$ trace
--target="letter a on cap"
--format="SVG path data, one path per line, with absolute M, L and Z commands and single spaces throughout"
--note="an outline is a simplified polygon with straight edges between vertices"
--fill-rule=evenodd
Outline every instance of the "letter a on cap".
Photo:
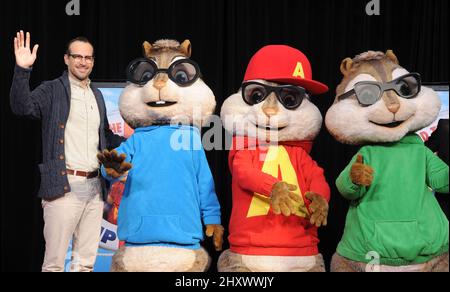
M 303 80 L 305 77 L 305 75 L 302 63 L 300 62 L 298 62 L 295 70 L 293 74 L 293 77 L 301 77 Z

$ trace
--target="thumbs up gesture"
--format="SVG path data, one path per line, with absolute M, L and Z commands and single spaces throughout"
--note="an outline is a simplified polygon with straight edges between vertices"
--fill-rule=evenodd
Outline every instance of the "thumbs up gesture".
M 373 168 L 368 165 L 364 164 L 364 160 L 362 155 L 358 153 L 355 163 L 352 165 L 350 173 L 350 177 L 352 181 L 354 184 L 367 187 L 371 185 L 373 181 L 374 177 L 374 172 Z

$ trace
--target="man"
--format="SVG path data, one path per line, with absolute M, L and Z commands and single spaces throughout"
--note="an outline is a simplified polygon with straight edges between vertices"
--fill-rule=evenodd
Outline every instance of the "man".
M 68 69 L 61 77 L 52 81 L 45 82 L 33 91 L 30 91 L 29 81 L 32 68 L 37 56 L 38 46 L 30 47 L 31 35 L 20 30 L 14 40 L 16 66 L 10 96 L 11 107 L 14 114 L 42 121 L 43 164 L 39 165 L 41 180 L 39 195 L 42 200 L 45 221 L 44 234 L 46 245 L 45 257 L 42 269 L 45 272 L 64 272 L 65 259 L 69 244 L 72 239 L 73 249 L 71 271 L 92 271 L 95 262 L 101 228 L 105 184 L 99 174 L 99 163 L 96 156 L 100 150 L 116 148 L 123 139 L 113 134 L 109 128 L 104 101 L 101 92 L 91 87 L 89 77 L 94 65 L 94 48 L 88 40 L 80 37 L 70 41 L 64 59 Z

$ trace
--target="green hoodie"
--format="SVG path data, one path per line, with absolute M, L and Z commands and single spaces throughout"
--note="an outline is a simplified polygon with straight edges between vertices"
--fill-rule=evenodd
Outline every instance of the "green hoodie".
M 347 199 L 352 201 L 347 217 L 344 235 L 337 249 L 340 255 L 355 261 L 368 263 L 372 261 L 374 253 L 379 255 L 379 264 L 394 266 L 417 264 L 424 263 L 439 255 L 448 252 L 449 232 L 449 222 L 440 207 L 431 189 L 441 193 L 449 193 L 449 167 L 426 147 L 417 135 L 410 134 L 398 142 L 367 146 L 363 147 L 359 152 L 363 157 L 364 163 L 371 166 L 374 170 L 374 179 L 370 187 L 364 187 L 353 184 L 350 178 L 350 170 L 356 159 L 356 155 L 337 179 L 336 184 L 340 193 Z

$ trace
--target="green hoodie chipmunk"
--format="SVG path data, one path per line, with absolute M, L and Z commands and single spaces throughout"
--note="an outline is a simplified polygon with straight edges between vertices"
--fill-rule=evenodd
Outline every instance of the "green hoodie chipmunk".
M 448 193 L 449 169 L 447 165 L 427 148 L 415 132 L 431 124 L 437 118 L 441 105 L 440 100 L 433 90 L 422 85 L 419 73 L 411 73 L 399 65 L 397 57 L 390 50 L 385 53 L 370 51 L 359 55 L 353 59 L 347 58 L 341 63 L 341 71 L 344 77 L 337 89 L 337 95 L 335 102 L 326 115 L 326 126 L 335 139 L 342 143 L 363 146 L 337 179 L 336 184 L 342 196 L 351 201 L 343 237 L 332 260 L 332 271 L 449 271 L 448 259 L 449 224 L 432 191 Z

